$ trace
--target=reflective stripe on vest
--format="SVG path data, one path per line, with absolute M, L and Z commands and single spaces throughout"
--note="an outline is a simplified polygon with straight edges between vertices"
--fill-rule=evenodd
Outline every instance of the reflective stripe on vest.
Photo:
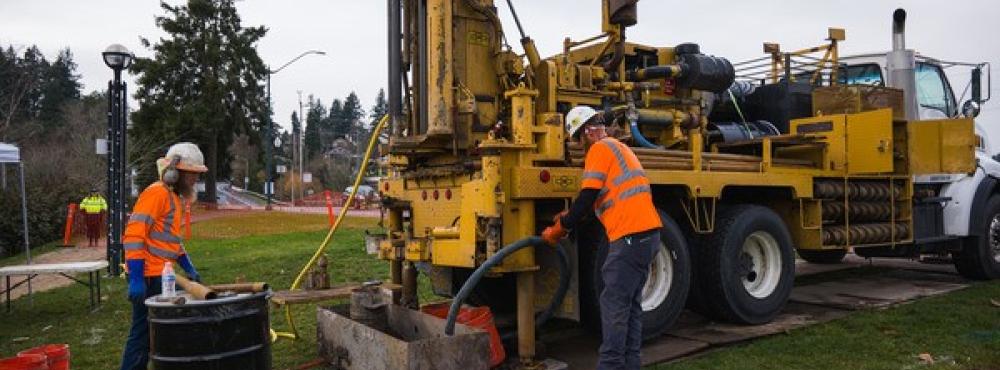
M 606 181 L 607 175 L 601 172 L 587 171 L 582 174 L 582 180 L 591 179 L 595 179 L 599 180 L 603 182 Z
M 173 194 L 168 194 L 169 204 L 169 208 L 167 213 L 164 218 L 163 227 L 163 232 L 150 232 L 150 238 L 160 241 L 168 243 L 178 244 L 182 242 L 182 240 L 179 236 L 172 233 L 172 226 L 176 209 L 175 202 L 173 198 Z
M 172 259 L 176 260 L 180 255 L 179 253 L 167 250 L 153 246 L 149 246 L 149 253 L 160 257 Z
M 614 185 L 618 186 L 631 179 L 646 175 L 642 169 L 629 169 L 624 156 L 620 149 L 615 143 L 614 141 L 606 140 L 600 141 L 603 143 L 611 150 L 617 161 L 621 174 L 612 181 Z
M 132 242 L 128 243 L 124 243 L 122 247 L 126 250 L 135 250 L 144 249 L 145 247 L 145 243 L 139 242 Z
M 138 213 L 134 213 L 129 217 L 129 222 L 137 222 L 144 223 L 148 225 L 152 225 L 154 222 L 153 218 L 151 216 L 147 214 Z
M 622 192 L 619 195 L 618 199 L 623 201 L 633 196 L 643 193 L 647 193 L 651 191 L 650 186 L 644 185 L 640 185 L 628 189 Z
M 606 211 L 614 205 L 614 201 L 612 200 L 607 200 L 595 209 L 595 213 L 599 219 L 605 211 Z

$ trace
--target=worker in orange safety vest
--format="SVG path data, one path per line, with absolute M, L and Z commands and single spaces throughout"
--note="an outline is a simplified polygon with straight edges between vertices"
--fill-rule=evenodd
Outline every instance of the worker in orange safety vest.
M 161 180 L 150 185 L 141 193 L 135 205 L 124 234 L 123 245 L 129 279 L 128 296 L 132 304 L 132 320 L 130 332 L 122 356 L 121 370 L 146 369 L 149 358 L 150 343 L 146 308 L 143 300 L 161 293 L 161 274 L 167 262 L 182 267 L 191 280 L 200 281 L 200 277 L 183 247 L 181 236 L 181 226 L 186 203 L 195 200 L 195 185 L 201 173 L 207 172 L 203 155 L 195 144 L 184 142 L 171 146 L 164 157 L 156 161 Z
M 570 230 L 577 226 L 586 213 L 594 212 L 604 227 L 609 241 L 608 255 L 601 269 L 604 288 L 599 298 L 602 327 L 602 341 L 597 369 L 640 369 L 641 321 L 641 292 L 647 278 L 649 267 L 659 248 L 661 220 L 653 202 L 650 184 L 637 157 L 627 145 L 607 135 L 602 114 L 589 107 L 579 105 L 566 115 L 568 136 L 578 139 L 586 149 L 581 191 L 569 210 L 557 215 L 552 226 L 543 231 L 542 238 L 554 246 Z

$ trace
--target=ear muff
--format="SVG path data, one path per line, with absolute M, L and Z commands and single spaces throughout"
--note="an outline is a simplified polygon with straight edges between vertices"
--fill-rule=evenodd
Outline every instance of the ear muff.
M 176 156 L 171 159 L 169 164 L 164 171 L 161 180 L 167 185 L 174 186 L 179 180 L 180 175 L 177 166 L 180 160 L 180 156 Z

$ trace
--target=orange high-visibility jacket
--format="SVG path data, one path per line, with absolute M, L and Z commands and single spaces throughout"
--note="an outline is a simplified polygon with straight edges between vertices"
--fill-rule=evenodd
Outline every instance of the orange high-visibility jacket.
M 659 216 L 653 204 L 650 184 L 637 157 L 628 146 L 613 138 L 605 138 L 591 146 L 586 155 L 582 183 L 583 189 L 600 189 L 599 195 L 594 205 L 595 212 L 605 228 L 610 242 L 625 236 L 662 227 Z
M 148 187 L 141 193 L 137 202 L 134 207 L 123 237 L 123 244 L 126 260 L 145 260 L 144 275 L 148 277 L 160 276 L 165 262 L 170 262 L 176 265 L 177 258 L 186 253 L 182 244 L 181 232 L 182 216 L 184 208 L 183 199 L 172 191 L 162 182 L 156 182 Z

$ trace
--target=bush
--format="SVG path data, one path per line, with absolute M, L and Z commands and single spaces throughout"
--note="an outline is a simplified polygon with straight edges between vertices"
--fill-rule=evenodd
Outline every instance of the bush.
M 94 139 L 105 136 L 105 101 L 102 95 L 95 94 L 64 106 L 65 121 L 57 128 L 46 131 L 25 130 L 33 134 L 12 139 L 21 148 L 21 158 L 24 163 L 30 246 L 36 247 L 62 238 L 68 203 L 80 202 L 93 186 L 104 190 L 106 182 L 106 157 L 95 154 Z M 6 165 L 7 189 L 0 192 L 0 255 L 10 255 L 23 250 L 23 230 L 20 191 L 16 166 Z M 33 123 L 28 122 L 23 127 L 30 127 Z

